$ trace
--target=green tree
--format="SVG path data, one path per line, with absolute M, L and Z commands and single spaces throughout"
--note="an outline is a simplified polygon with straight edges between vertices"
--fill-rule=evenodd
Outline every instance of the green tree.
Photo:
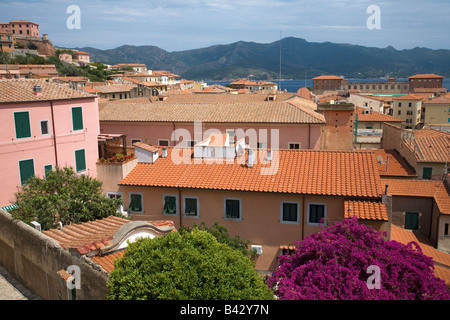
M 185 232 L 190 232 L 193 230 L 197 229 L 206 231 L 215 237 L 219 243 L 223 243 L 227 245 L 233 249 L 237 250 L 241 252 L 246 256 L 250 258 L 253 263 L 255 263 L 257 255 L 256 252 L 249 249 L 249 240 L 241 239 L 238 235 L 233 238 L 231 237 L 227 228 L 221 225 L 217 222 L 212 225 L 211 227 L 207 227 L 203 221 L 199 226 L 194 224 L 193 228 L 181 227 L 180 226 L 179 231 L 182 235 Z
M 195 229 L 190 232 L 181 233 L 175 232 L 156 238 L 141 238 L 129 245 L 122 257 L 115 261 L 115 266 L 108 283 L 107 299 L 112 300 L 238 300 L 244 299 L 249 300 L 255 299 L 266 300 L 273 299 L 273 294 L 255 270 L 249 258 L 225 244 L 219 242 L 209 233 L 200 229 Z
M 53 171 L 46 171 L 46 178 L 41 178 L 34 176 L 27 180 L 26 184 L 19 191 L 15 193 L 15 203 L 18 207 L 11 212 L 12 216 L 28 224 L 32 221 L 36 221 L 40 223 L 43 230 L 47 230 L 56 227 L 60 221 L 64 225 L 72 223 L 79 223 L 102 218 L 109 216 L 117 216 L 122 215 L 117 212 L 117 206 L 121 204 L 121 200 L 111 199 L 102 194 L 101 185 L 100 181 L 87 175 L 78 175 L 70 168 L 57 168 Z

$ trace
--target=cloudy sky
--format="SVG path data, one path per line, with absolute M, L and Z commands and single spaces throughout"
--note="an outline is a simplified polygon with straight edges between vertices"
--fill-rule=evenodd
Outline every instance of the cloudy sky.
M 204 47 L 217 44 L 227 44 L 242 40 L 263 43 L 271 43 L 285 37 L 296 37 L 305 39 L 310 42 L 331 42 L 357 44 L 382 48 L 390 45 L 397 49 L 408 49 L 416 47 L 425 47 L 433 49 L 450 49 L 450 0 L 399 0 L 383 1 L 361 0 L 212 0 L 133 0 L 129 1 L 111 0 L 0 0 L 0 21 L 5 22 L 15 19 L 29 20 L 39 24 L 41 33 L 48 33 L 51 40 L 56 47 L 80 47 L 89 46 L 101 49 L 111 49 L 125 44 L 134 45 L 154 45 L 169 51 L 178 51 Z M 80 12 L 79 20 L 73 20 L 75 11 L 66 12 L 71 5 L 79 6 Z M 80 21 L 80 29 L 69 29 L 67 23 L 68 19 L 72 23 Z M 376 12 L 367 10 L 372 5 L 379 7 L 379 20 Z M 380 29 L 368 28 L 368 19 L 373 27 L 377 22 Z

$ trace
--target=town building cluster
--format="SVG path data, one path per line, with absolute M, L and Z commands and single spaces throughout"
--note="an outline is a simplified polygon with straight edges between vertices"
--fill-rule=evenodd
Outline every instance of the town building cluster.
M 116 72 L 106 82 L 94 83 L 83 77 L 59 77 L 53 66 L 0 66 L 0 114 L 5 123 L 0 129 L 3 186 L 0 191 L 1 222 L 8 226 L 8 211 L 14 208 L 14 194 L 33 174 L 44 178 L 47 171 L 59 167 L 72 167 L 79 175 L 89 175 L 101 181 L 105 196 L 122 199 L 123 204 L 118 210 L 131 220 L 111 217 L 81 225 L 69 225 L 45 232 L 32 231 L 45 241 L 54 241 L 72 259 L 100 273 L 99 280 L 90 283 L 90 292 L 77 292 L 78 297 L 97 297 L 92 292 L 98 289 L 100 297 L 105 290 L 92 287 L 94 283 L 103 283 L 114 267 L 114 259 L 123 254 L 128 239 L 134 239 L 137 235 L 153 237 L 204 222 L 208 225 L 218 222 L 234 234 L 248 240 L 258 255 L 254 268 L 263 274 L 276 270 L 280 255 L 295 249 L 295 243 L 336 221 L 352 217 L 397 241 L 411 237 L 426 244 L 427 253 L 437 261 L 436 274 L 450 284 L 450 95 L 443 86 L 443 77 L 435 75 L 413 75 L 407 81 L 351 82 L 337 76 L 314 77 L 312 89 L 302 88 L 295 92 L 281 92 L 275 83 L 238 79 L 227 86 L 211 86 L 183 79 L 172 72 L 149 70 L 144 64 L 116 64 L 108 67 Z M 46 271 L 40 258 L 32 266 L 48 276 L 47 285 L 70 279 L 65 266 L 53 261 Z M 38 280 L 30 280 L 29 285 L 49 299 L 73 297 L 73 292 L 56 293 L 39 289 Z M 17 29 L 15 21 L 0 28 L 15 35 L 28 29 Z M 0 244 L 8 253 L 15 247 L 0 234 Z M 9 254 L 0 263 L 13 267 L 17 255 Z M 130 156 L 124 161 L 117 161 L 117 154 Z M 60 59 L 70 62 L 71 56 L 60 55 Z M 28 24 L 32 35 L 36 35 L 33 25 Z

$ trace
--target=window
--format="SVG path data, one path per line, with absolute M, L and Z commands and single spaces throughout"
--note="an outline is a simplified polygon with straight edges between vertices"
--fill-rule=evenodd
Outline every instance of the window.
M 83 120 L 82 111 L 82 107 L 74 107 L 73 106 L 72 111 L 73 130 L 82 130 L 83 128 Z
M 86 170 L 85 151 L 84 149 L 80 149 L 75 151 L 75 155 L 76 171 L 77 172 L 85 171 Z
M 401 110 L 398 110 L 398 115 L 401 115 Z
M 163 195 L 163 214 L 171 214 L 169 215 L 177 214 L 177 197 L 174 195 Z
M 405 217 L 405 229 L 416 230 L 418 229 L 419 215 L 419 213 L 415 212 L 406 212 Z
M 449 236 L 450 234 L 449 228 L 449 224 L 447 222 L 444 226 L 444 236 Z
M 122 193 L 114 192 L 107 192 L 106 195 L 108 197 L 111 199 L 122 199 L 123 195 Z
M 412 103 L 411 102 L 407 105 L 410 107 L 412 107 Z
M 40 122 L 41 126 L 41 134 L 43 135 L 47 135 L 49 134 L 48 121 L 46 120 Z
M 288 148 L 291 149 L 300 149 L 300 143 L 295 142 L 291 142 L 289 143 L 288 144 Z
M 187 216 L 199 217 L 198 199 L 198 197 L 184 197 L 184 214 Z
M 197 140 L 187 140 L 187 147 L 193 147 L 197 144 Z
M 18 139 L 31 137 L 31 133 L 30 122 L 29 113 L 30 112 L 27 111 L 23 112 L 16 112 L 14 113 L 14 117 L 16 133 L 16 138 Z
M 230 219 L 241 220 L 241 200 L 239 199 L 231 199 L 229 198 L 224 200 L 224 203 L 225 219 Z
M 135 212 L 142 213 L 143 211 L 143 205 L 142 194 L 138 193 L 130 193 L 129 196 L 130 201 L 129 206 L 129 208 L 128 208 L 130 212 Z
M 398 107 L 401 107 L 402 105 L 402 103 L 400 101 L 398 104 Z
M 430 167 L 424 167 L 423 170 L 423 175 L 422 179 L 425 179 L 430 180 L 431 178 L 432 172 L 432 168 Z
M 46 179 L 49 171 L 50 173 L 53 169 L 53 166 L 51 164 L 49 165 L 45 165 L 44 167 L 44 171 L 45 177 Z
M 169 146 L 169 140 L 163 139 L 159 139 L 158 142 L 159 146 Z
M 259 142 L 257 144 L 257 148 L 263 148 L 263 149 L 267 148 L 267 143 Z
M 28 179 L 35 175 L 34 168 L 34 160 L 32 159 L 27 159 L 29 160 L 25 160 L 19 161 L 19 169 L 21 185 L 24 185 Z
M 281 213 L 281 222 L 284 223 L 298 223 L 299 221 L 298 216 L 299 218 L 299 204 L 296 202 L 282 202 L 281 207 L 282 212 Z
M 137 142 L 141 142 L 143 140 L 139 139 L 131 139 L 131 145 L 132 145 Z
M 308 206 L 308 223 L 311 224 L 316 224 L 320 223 L 322 219 L 325 219 L 326 215 L 326 208 L 325 204 L 314 203 L 310 203 Z

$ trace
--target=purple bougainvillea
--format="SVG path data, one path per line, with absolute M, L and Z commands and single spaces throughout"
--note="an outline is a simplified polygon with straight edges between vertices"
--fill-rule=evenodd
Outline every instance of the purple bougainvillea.
M 444 281 L 434 276 L 434 264 L 431 258 L 423 254 L 417 243 L 412 242 L 407 245 L 394 241 L 387 241 L 380 232 L 359 223 L 355 217 L 338 222 L 296 243 L 296 251 L 291 255 L 281 255 L 278 269 L 269 280 L 269 286 L 273 288 L 276 295 L 280 300 L 434 300 L 450 300 L 450 292 Z

